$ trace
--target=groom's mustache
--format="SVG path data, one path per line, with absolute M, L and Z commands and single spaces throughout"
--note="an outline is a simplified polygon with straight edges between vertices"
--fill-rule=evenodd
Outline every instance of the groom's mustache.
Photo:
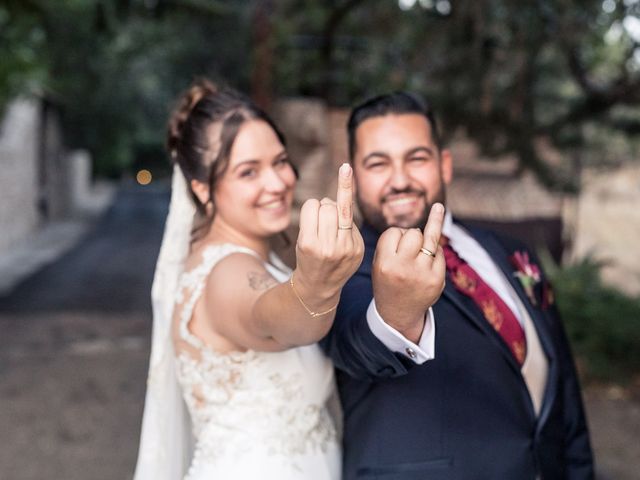
M 393 189 L 388 193 L 382 197 L 382 203 L 384 203 L 389 200 L 389 199 L 399 195 L 412 195 L 421 196 L 426 198 L 426 193 L 424 190 L 411 188 L 407 188 L 405 189 Z

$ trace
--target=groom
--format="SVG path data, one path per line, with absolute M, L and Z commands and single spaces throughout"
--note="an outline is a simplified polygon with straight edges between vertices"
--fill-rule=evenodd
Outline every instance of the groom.
M 438 202 L 446 205 L 446 187 L 453 177 L 451 152 L 443 148 L 432 112 L 419 98 L 407 93 L 395 93 L 371 99 L 354 109 L 348 122 L 349 145 L 358 202 L 364 221 L 365 257 L 358 271 L 344 288 L 333 328 L 322 344 L 336 365 L 344 416 L 344 479 L 452 480 L 473 479 L 519 480 L 532 479 L 593 479 L 593 462 L 578 381 L 567 339 L 556 309 L 552 292 L 534 255 L 520 243 L 457 222 L 448 211 L 443 215 Z M 423 231 L 430 210 L 429 226 Z

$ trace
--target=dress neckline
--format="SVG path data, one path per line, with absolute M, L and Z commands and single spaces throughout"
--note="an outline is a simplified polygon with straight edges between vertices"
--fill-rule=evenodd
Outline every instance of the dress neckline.
M 202 251 L 200 263 L 196 265 L 196 268 L 203 263 L 205 252 L 217 249 L 232 248 L 244 251 L 253 255 L 261 261 L 265 266 L 269 266 L 274 268 L 285 275 L 290 275 L 291 270 L 271 248 L 268 252 L 268 257 L 266 261 L 258 252 L 251 248 L 231 242 L 210 244 L 204 247 Z
M 206 279 L 216 264 L 227 256 L 234 253 L 244 253 L 254 256 L 264 264 L 268 271 L 273 268 L 284 277 L 289 275 L 291 270 L 286 265 L 271 249 L 269 253 L 269 261 L 265 261 L 257 252 L 250 248 L 229 242 L 215 244 L 211 244 L 202 248 L 200 261 L 192 268 L 183 272 L 180 276 L 174 305 L 180 305 L 179 320 L 179 334 L 181 339 L 197 349 L 203 351 L 210 351 L 218 355 L 218 353 L 190 331 L 189 326 L 195 306 L 203 291 L 206 284 Z M 271 275 L 275 273 L 270 270 Z M 275 278 L 279 281 L 283 280 Z

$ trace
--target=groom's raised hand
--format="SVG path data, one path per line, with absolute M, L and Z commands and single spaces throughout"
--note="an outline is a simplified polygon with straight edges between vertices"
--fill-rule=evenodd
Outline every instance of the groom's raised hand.
M 300 214 L 300 229 L 296 249 L 297 266 L 294 273 L 296 284 L 321 298 L 338 296 L 342 287 L 360 265 L 364 251 L 364 243 L 358 228 L 353 222 L 353 203 L 354 199 L 353 182 L 353 173 L 350 165 L 344 164 L 339 168 L 336 201 L 326 198 L 321 200 L 309 199 L 303 204 Z
M 400 332 L 409 340 L 418 343 L 424 327 L 425 312 L 437 301 L 444 288 L 446 267 L 443 252 L 439 244 L 444 218 L 444 206 L 437 202 L 431 209 L 427 222 L 423 232 L 416 228 L 404 229 L 393 227 L 386 230 L 379 238 L 374 257 L 372 271 L 372 278 L 375 302 L 378 312 L 385 322 Z

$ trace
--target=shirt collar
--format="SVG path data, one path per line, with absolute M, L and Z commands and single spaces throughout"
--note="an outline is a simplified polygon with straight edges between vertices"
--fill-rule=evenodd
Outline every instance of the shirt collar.
M 454 227 L 453 222 L 452 215 L 449 209 L 446 209 L 443 224 L 442 230 L 442 234 L 448 237 L 449 238 L 451 238 L 452 232 Z

